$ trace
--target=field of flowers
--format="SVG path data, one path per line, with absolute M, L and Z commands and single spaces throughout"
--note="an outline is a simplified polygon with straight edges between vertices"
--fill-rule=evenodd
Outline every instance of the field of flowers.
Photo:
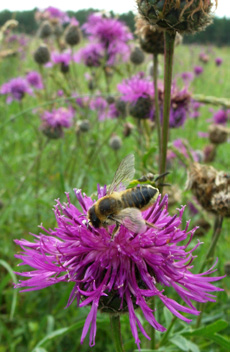
M 129 351 L 207 351 L 224 352 L 228 350 L 229 321 L 230 311 L 229 298 L 230 200 L 229 196 L 230 124 L 230 48 L 184 46 L 180 36 L 176 37 L 175 42 L 169 116 L 168 145 L 165 169 L 162 165 L 161 135 L 164 116 L 164 37 L 138 18 L 135 35 L 119 20 L 100 13 L 90 15 L 87 22 L 80 28 L 78 21 L 57 9 L 50 7 L 35 15 L 40 28 L 34 37 L 17 33 L 17 23 L 13 20 L 6 23 L 0 30 L 0 129 L 1 133 L 0 154 L 0 229 L 0 352 Z M 147 183 L 159 188 L 161 194 L 153 205 L 142 213 L 142 220 L 150 222 L 155 227 L 146 227 L 144 232 L 136 233 L 123 223 L 112 238 L 112 227 L 95 229 L 88 223 L 87 212 L 95 200 L 105 195 L 120 162 L 129 154 L 135 155 L 135 176 L 129 186 L 145 183 L 138 178 L 149 173 L 154 174 L 154 180 L 147 179 Z M 166 169 L 168 174 L 157 179 Z

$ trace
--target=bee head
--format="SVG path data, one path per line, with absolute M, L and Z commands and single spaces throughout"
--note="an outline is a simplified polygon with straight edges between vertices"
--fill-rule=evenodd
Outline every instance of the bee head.
M 95 228 L 99 228 L 101 226 L 101 222 L 99 218 L 97 216 L 95 210 L 95 206 L 92 206 L 88 211 L 88 217 L 89 221 L 92 225 Z

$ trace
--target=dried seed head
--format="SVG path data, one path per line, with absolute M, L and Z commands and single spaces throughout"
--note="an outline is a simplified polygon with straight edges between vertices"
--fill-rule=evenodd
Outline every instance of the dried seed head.
M 203 218 L 201 218 L 196 221 L 195 221 L 193 225 L 194 227 L 198 226 L 198 228 L 195 233 L 195 234 L 197 237 L 201 237 L 207 234 L 207 233 L 211 227 L 211 225 L 208 221 Z
M 109 141 L 109 145 L 112 149 L 116 151 L 117 150 L 119 150 L 122 146 L 122 141 L 120 137 L 116 135 L 112 135 L 112 136 Z
M 230 217 L 230 175 L 229 175 L 222 171 L 218 171 L 211 166 L 203 165 L 196 163 L 192 163 L 189 168 L 188 173 L 188 177 L 186 187 L 187 189 L 191 189 L 193 194 L 195 195 L 198 201 L 204 209 L 210 212 L 226 217 Z
M 145 56 L 143 52 L 139 47 L 135 47 L 135 48 L 131 53 L 130 57 L 130 61 L 135 65 L 139 65 L 143 63 L 144 62 Z
M 39 64 L 39 65 L 43 65 L 50 61 L 50 53 L 48 48 L 45 44 L 41 44 L 34 53 L 34 58 L 35 62 Z
M 76 133 L 84 132 L 82 133 L 84 133 L 89 131 L 90 129 L 90 124 L 89 120 L 85 119 L 86 120 L 77 121 L 76 126 Z
M 81 38 L 81 33 L 78 26 L 76 25 L 69 25 L 71 26 L 67 27 L 65 35 L 65 39 L 66 43 L 70 45 L 71 46 L 77 45 L 80 42 Z
M 123 133 L 124 137 L 129 137 L 131 134 L 134 128 L 134 125 L 128 122 L 124 124 Z
M 230 275 L 230 262 L 226 262 L 224 266 L 224 270 L 226 275 L 229 277 Z
M 47 38 L 52 35 L 53 29 L 52 31 L 52 27 L 49 22 L 50 21 L 43 21 L 41 25 L 39 31 L 39 37 L 43 39 Z
M 211 12 L 214 2 L 217 7 L 217 0 L 189 0 L 137 0 L 137 4 L 139 12 L 150 24 L 155 25 L 162 29 L 170 32 L 189 33 L 194 33 L 203 30 L 208 25 L 212 22 Z
M 45 135 L 50 139 L 58 139 L 64 136 L 63 130 L 61 126 L 59 126 L 53 127 L 44 125 L 41 129 L 44 134 Z
M 230 129 L 229 129 L 222 125 L 218 124 L 212 124 L 214 125 L 210 125 L 208 129 L 209 135 L 209 139 L 211 143 L 216 144 L 221 144 L 227 142 L 227 139 L 230 132 Z
M 149 97 L 140 97 L 135 103 L 131 103 L 129 107 L 129 111 L 130 115 L 138 119 L 148 119 L 150 116 L 151 111 L 153 104 L 152 99 Z
M 152 26 L 141 17 L 140 16 L 136 16 L 135 20 L 136 30 L 135 32 L 138 37 L 142 50 L 148 53 L 157 54 L 164 54 L 164 35 L 163 31 L 159 30 L 156 26 Z
M 212 144 L 208 144 L 210 145 L 206 145 L 203 150 L 204 160 L 202 160 L 206 163 L 214 161 L 214 160 L 216 156 L 216 145 Z
M 116 109 L 117 109 L 121 116 L 121 117 L 125 118 L 127 115 L 127 103 L 125 101 L 118 99 L 117 99 L 115 103 Z

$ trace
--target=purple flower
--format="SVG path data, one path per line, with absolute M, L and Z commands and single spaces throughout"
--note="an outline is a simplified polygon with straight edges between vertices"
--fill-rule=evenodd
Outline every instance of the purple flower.
M 187 116 L 187 109 L 183 106 L 179 106 L 179 107 L 175 109 L 171 107 L 170 109 L 169 126 L 171 128 L 177 128 L 183 126 L 186 120 Z
M 64 12 L 55 7 L 49 6 L 49 7 L 42 11 L 37 11 L 36 15 L 35 13 L 35 18 L 38 20 L 46 20 L 57 21 L 61 23 L 69 22 L 69 16 Z
M 190 109 L 190 117 L 196 119 L 200 116 L 200 108 L 202 104 L 194 100 L 191 100 Z
M 21 77 L 11 79 L 9 82 L 3 84 L 0 89 L 0 94 L 7 95 L 6 103 L 11 103 L 13 100 L 20 101 L 24 98 L 25 94 L 33 95 L 33 91 L 30 87 L 26 79 Z
M 218 56 L 215 60 L 216 67 L 217 66 L 221 66 L 223 62 L 223 59 L 219 57 Z
M 187 85 L 194 79 L 194 75 L 193 72 L 183 72 L 181 75 L 181 77 L 186 85 Z
M 101 65 L 101 62 L 105 54 L 102 44 L 98 43 L 89 43 L 86 47 L 82 48 L 77 52 L 74 55 L 74 60 L 75 62 L 79 62 L 83 61 L 86 66 L 91 67 L 97 67 Z
M 171 128 L 177 128 L 183 126 L 187 118 L 188 113 L 189 111 L 191 99 L 191 94 L 186 87 L 181 90 L 179 90 L 175 83 L 172 85 L 171 94 L 171 102 L 170 115 L 170 119 L 169 123 Z M 162 111 L 161 117 L 163 120 L 163 103 L 162 101 L 161 111 Z
M 189 159 L 189 156 L 185 146 L 182 139 L 181 140 L 180 138 L 173 141 L 173 145 L 178 151 L 181 154 L 187 159 Z M 170 161 L 176 158 L 177 158 L 177 156 L 172 150 L 168 150 L 167 155 L 167 160 Z M 190 153 L 192 156 L 194 161 L 197 162 L 199 161 L 199 157 L 196 152 L 196 151 L 190 149 Z
M 213 116 L 213 120 L 215 124 L 220 124 L 225 125 L 227 122 L 229 118 L 230 120 L 230 110 L 227 110 L 221 109 L 216 112 L 215 112 Z
M 97 111 L 99 121 L 103 121 L 107 118 L 114 118 L 118 116 L 118 113 L 116 109 L 114 104 L 110 104 L 110 106 L 105 99 L 101 97 L 96 97 L 90 101 L 90 109 L 96 111 Z
M 122 94 L 121 99 L 122 100 L 131 103 L 136 103 L 139 98 L 144 98 L 153 97 L 154 93 L 154 91 L 152 81 L 144 78 L 138 74 L 128 79 L 123 80 L 119 85 L 118 83 L 117 87 L 118 91 Z
M 195 66 L 194 68 L 194 72 L 196 76 L 198 76 L 202 74 L 203 72 L 203 67 L 201 66 Z
M 88 19 L 87 23 L 83 24 L 83 28 L 89 36 L 90 40 L 95 42 L 100 43 L 105 51 L 106 61 L 107 65 L 114 65 L 118 60 L 127 61 L 129 57 L 130 53 L 130 49 L 127 43 L 129 40 L 133 39 L 133 37 L 127 26 L 118 20 L 119 19 L 105 17 L 100 13 L 95 14 L 91 14 Z
M 44 87 L 42 82 L 42 78 L 40 74 L 39 73 L 35 71 L 30 71 L 32 72 L 27 73 L 26 78 L 29 84 L 33 87 L 37 89 L 43 89 Z
M 71 52 L 72 51 L 68 50 L 67 51 L 59 53 L 60 52 L 52 52 L 51 55 L 51 60 L 56 64 L 62 64 L 67 67 L 69 64 L 71 60 Z
M 70 202 L 69 194 L 67 194 L 68 202 L 63 204 L 58 200 L 54 210 L 57 221 L 57 225 L 54 230 L 41 227 L 44 232 L 34 236 L 34 243 L 26 240 L 16 240 L 17 244 L 22 247 L 22 252 L 15 256 L 22 260 L 21 265 L 29 265 L 29 271 L 17 273 L 28 280 L 20 280 L 16 287 L 25 288 L 24 291 L 38 290 L 62 282 L 74 282 L 75 284 L 68 301 L 67 307 L 76 300 L 78 307 L 91 306 L 91 309 L 86 319 L 81 338 L 82 343 L 90 328 L 90 346 L 95 345 L 96 329 L 96 319 L 98 310 L 109 312 L 128 312 L 130 320 L 130 325 L 136 344 L 140 348 L 137 326 L 144 335 L 149 338 L 135 312 L 135 308 L 140 308 L 145 318 L 154 329 L 165 331 L 164 327 L 156 321 L 152 310 L 147 303 L 149 298 L 155 296 L 176 316 L 186 322 L 192 322 L 180 312 L 199 315 L 192 301 L 202 302 L 215 301 L 215 297 L 210 292 L 223 290 L 210 283 L 222 278 L 208 276 L 215 271 L 213 267 L 204 273 L 194 275 L 191 271 L 194 257 L 192 253 L 201 243 L 196 244 L 192 250 L 188 248 L 196 228 L 188 230 L 189 220 L 183 231 L 181 227 L 184 208 L 179 209 L 179 215 L 169 216 L 167 209 L 167 195 L 160 202 L 160 196 L 152 207 L 142 213 L 144 219 L 154 224 L 157 228 L 149 228 L 143 233 L 133 233 L 122 225 L 113 240 L 110 233 L 103 228 L 96 229 L 89 226 L 82 215 L 87 216 L 87 212 L 93 203 L 92 199 L 82 194 L 80 190 L 75 190 L 76 197 L 81 206 L 82 212 Z M 186 305 L 180 304 L 175 300 L 167 296 L 167 286 L 174 289 Z M 105 195 L 106 187 L 97 190 L 99 198 Z M 180 240 L 183 244 L 179 245 Z M 187 238 L 187 244 L 184 243 Z M 35 269 L 31 271 L 31 267 Z
M 68 128 L 72 125 L 72 121 L 74 116 L 74 110 L 69 108 L 70 109 L 68 109 L 64 107 L 61 107 L 57 109 L 53 109 L 50 113 L 50 111 L 44 111 L 44 112 L 41 116 L 42 121 L 43 121 L 45 126 L 48 126 L 53 128 L 58 127 L 63 127 Z

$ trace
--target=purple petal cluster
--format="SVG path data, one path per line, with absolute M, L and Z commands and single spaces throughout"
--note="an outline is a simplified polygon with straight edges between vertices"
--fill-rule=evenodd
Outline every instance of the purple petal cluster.
M 194 74 L 195 73 L 191 72 L 187 71 L 189 72 L 184 72 L 181 74 L 181 78 L 183 79 L 185 85 L 189 85 L 190 83 L 194 78 Z
M 130 53 L 130 49 L 127 43 L 129 40 L 133 39 L 133 37 L 127 26 L 115 18 L 104 17 L 101 13 L 95 13 L 90 15 L 87 22 L 82 27 L 88 35 L 91 42 L 97 43 L 101 44 L 105 52 L 106 61 L 107 65 L 111 66 L 115 64 L 118 59 L 123 61 L 127 61 L 129 57 Z
M 203 72 L 204 70 L 202 66 L 195 66 L 194 68 L 194 72 L 196 76 L 200 76 Z
M 42 89 L 44 88 L 41 75 L 36 71 L 31 71 L 27 73 L 26 78 L 26 79 L 30 86 L 34 87 L 36 89 Z
M 186 87 L 181 90 L 177 87 L 175 83 L 172 85 L 171 94 L 171 101 L 170 114 L 170 118 L 169 122 L 170 128 L 177 128 L 183 126 L 187 118 L 189 112 L 191 100 L 191 94 Z M 162 104 L 162 114 L 163 112 L 163 102 Z
M 26 79 L 21 77 L 17 77 L 10 80 L 10 81 L 3 84 L 0 89 L 0 94 L 5 95 L 7 95 L 6 103 L 10 103 L 15 100 L 18 101 L 22 101 L 22 100 L 26 94 L 32 95 L 33 91 L 29 85 L 29 84 Z
M 42 115 L 41 114 L 41 119 L 46 127 L 47 126 L 54 128 L 59 127 L 63 127 L 68 128 L 72 125 L 72 121 L 75 114 L 74 110 L 70 108 L 61 107 L 57 109 L 53 109 L 52 111 L 44 111 Z
M 119 84 L 117 86 L 118 91 L 122 94 L 121 99 L 122 100 L 131 103 L 135 104 L 139 98 L 144 98 L 153 97 L 154 95 L 154 90 L 152 81 L 143 77 L 142 73 L 134 76 L 129 79 L 124 80 Z
M 60 52 L 52 52 L 51 55 L 51 61 L 56 64 L 63 64 L 65 66 L 69 66 L 71 59 L 71 52 L 72 51 L 68 50 L 67 51 L 59 53 Z
M 215 124 L 220 124 L 224 125 L 226 124 L 229 119 L 230 121 L 230 112 L 229 108 L 228 110 L 221 109 L 216 112 L 215 112 L 213 116 L 213 120 Z
M 100 66 L 103 58 L 105 54 L 102 44 L 98 43 L 90 43 L 85 47 L 80 49 L 74 56 L 74 61 L 77 62 L 83 62 L 86 66 L 91 67 L 96 67 Z
M 218 56 L 215 60 L 216 67 L 217 65 L 218 67 L 222 65 L 223 61 L 223 59 L 219 57 Z
M 178 151 L 181 154 L 187 159 L 189 159 L 189 156 L 185 146 L 182 139 L 181 140 L 180 138 L 173 141 L 173 145 Z M 170 161 L 176 158 L 177 158 L 177 156 L 172 150 L 168 150 L 167 155 L 167 160 Z M 190 149 L 190 154 L 192 155 L 193 159 L 195 162 L 199 162 L 199 157 L 196 152 L 196 151 Z
M 108 104 L 108 102 L 102 97 L 94 97 L 90 102 L 90 109 L 94 111 L 97 111 L 98 115 L 98 119 L 99 121 L 103 121 L 106 119 L 114 118 L 118 116 L 119 115 L 117 110 L 116 109 L 115 104 Z
M 37 12 L 35 15 L 36 20 L 40 21 L 43 20 L 57 21 L 60 23 L 62 23 L 69 22 L 70 18 L 69 17 L 66 13 L 55 7 L 51 6 L 50 6 L 45 9 L 46 10 L 41 11 L 37 11 Z
M 20 280 L 16 287 L 24 288 L 24 291 L 38 290 L 62 282 L 75 282 L 74 287 L 70 295 L 67 307 L 76 300 L 78 307 L 91 306 L 91 309 L 86 319 L 81 338 L 82 343 L 90 329 L 90 346 L 95 345 L 97 310 L 108 310 L 120 312 L 128 312 L 133 336 L 138 347 L 140 347 L 137 326 L 144 335 L 149 338 L 135 312 L 135 308 L 140 308 L 145 318 L 154 329 L 165 331 L 164 327 L 156 321 L 152 310 L 148 305 L 148 298 L 155 296 L 176 316 L 186 322 L 192 321 L 181 313 L 199 314 L 192 301 L 202 302 L 215 301 L 215 297 L 211 292 L 222 290 L 211 284 L 221 278 L 208 276 L 214 272 L 213 268 L 201 274 L 192 274 L 193 251 L 201 244 L 197 243 L 193 249 L 188 248 L 196 228 L 189 230 L 189 221 L 183 230 L 181 227 L 184 208 L 179 209 L 179 213 L 173 216 L 169 215 L 167 208 L 167 195 L 160 201 L 160 196 L 152 207 L 143 212 L 143 218 L 154 224 L 157 228 L 149 228 L 142 234 L 132 233 L 122 225 L 114 238 L 103 228 L 95 229 L 87 225 L 87 210 L 93 205 L 93 200 L 85 195 L 79 190 L 75 190 L 76 197 L 81 207 L 82 211 L 72 204 L 67 193 L 68 202 L 63 204 L 58 200 L 54 210 L 57 222 L 57 227 L 47 230 L 41 225 L 42 233 L 34 235 L 34 241 L 16 240 L 17 244 L 22 247 L 22 252 L 15 256 L 22 261 L 20 265 L 29 265 L 29 270 L 18 274 L 27 279 Z M 173 288 L 186 305 L 179 303 L 164 292 L 167 287 Z M 106 186 L 98 191 L 99 198 L 106 194 Z

